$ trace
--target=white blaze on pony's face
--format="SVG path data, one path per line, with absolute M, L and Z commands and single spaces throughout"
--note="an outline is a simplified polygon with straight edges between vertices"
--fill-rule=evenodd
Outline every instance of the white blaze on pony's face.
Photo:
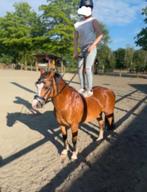
M 41 96 L 41 92 L 43 88 L 44 84 L 42 81 L 41 83 L 37 83 L 36 86 L 37 90 L 37 94 L 40 98 Z
M 54 96 L 56 92 L 54 88 L 55 86 L 55 82 L 54 78 L 55 74 L 55 71 L 46 72 L 45 70 L 40 70 L 41 74 L 41 75 L 37 82 L 36 83 L 37 93 L 34 98 L 32 104 L 32 106 L 34 109 L 38 108 L 42 108 L 45 104 L 46 103 L 48 102 L 49 98 L 54 97 Z
M 36 94 L 33 100 L 32 105 L 32 106 L 34 109 L 38 108 L 42 108 L 44 106 L 45 102 L 43 98 L 41 96 L 41 91 L 44 85 L 45 84 L 41 83 L 36 85 L 37 89 L 37 96 Z
M 32 106 L 34 109 L 41 108 L 45 105 L 46 99 L 47 91 L 49 91 L 49 89 L 46 84 L 45 77 L 43 77 L 41 76 L 46 73 L 45 72 L 44 70 L 40 70 L 41 74 L 40 78 L 39 79 L 36 83 L 37 92 L 33 100 L 32 105 Z

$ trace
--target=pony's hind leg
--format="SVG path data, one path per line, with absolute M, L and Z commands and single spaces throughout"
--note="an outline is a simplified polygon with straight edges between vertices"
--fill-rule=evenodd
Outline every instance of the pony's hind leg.
M 105 127 L 109 130 L 113 130 L 115 128 L 114 121 L 114 113 L 113 113 L 109 115 L 105 115 Z
M 62 156 L 67 156 L 69 148 L 67 140 L 67 128 L 64 126 L 62 126 L 60 127 L 62 134 L 64 146 L 64 148 L 61 153 Z
M 102 140 L 104 137 L 104 121 L 102 116 L 102 112 L 98 118 L 97 118 L 99 129 L 99 137 L 98 135 L 97 141 Z

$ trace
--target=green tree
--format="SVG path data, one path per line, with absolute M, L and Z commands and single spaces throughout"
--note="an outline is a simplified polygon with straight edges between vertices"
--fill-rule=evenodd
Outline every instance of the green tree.
M 145 27 L 138 33 L 136 39 L 137 37 L 136 44 L 139 45 L 141 47 L 143 48 L 141 49 L 147 50 L 147 26 L 146 27 Z M 144 8 L 142 13 L 145 17 L 144 21 L 146 25 L 147 25 L 147 7 Z
M 102 70 L 103 72 L 112 70 L 114 69 L 115 59 L 113 53 L 109 47 L 106 45 L 105 44 L 101 45 L 98 49 L 97 62 L 98 68 Z
M 27 58 L 25 55 L 27 55 L 31 53 L 34 48 L 33 46 L 33 42 L 35 42 L 37 37 L 43 34 L 43 27 L 42 27 L 40 19 L 35 12 L 31 10 L 31 8 L 28 3 L 23 2 L 25 3 L 15 3 L 14 5 L 15 11 L 11 13 L 9 12 L 7 13 L 5 17 L 1 17 L 0 20 L 0 42 L 1 46 L 5 49 L 1 49 L 1 54 L 7 53 L 9 55 L 13 56 L 13 62 L 17 63 L 21 61 L 23 59 L 20 57 Z M 24 64 L 27 65 L 27 60 L 28 59 L 24 60 Z
M 133 61 L 133 70 L 137 72 L 145 72 L 143 71 L 147 70 L 147 56 L 146 51 L 142 50 L 137 50 L 134 52 Z
M 121 48 L 117 49 L 119 50 L 114 51 L 115 61 L 115 68 L 120 69 L 125 69 L 126 68 L 125 57 L 125 49 Z
M 1 54 L 0 59 L 0 63 L 3 64 L 8 64 L 12 63 L 13 59 L 12 56 L 11 56 L 7 54 L 8 55 L 4 54 Z
M 133 68 L 133 58 L 135 50 L 132 48 L 131 47 L 127 47 L 125 50 L 125 58 L 124 59 L 126 68 L 130 70 Z
M 76 10 L 78 4 L 78 0 L 66 1 L 68 0 L 50 0 L 48 4 L 47 5 L 43 5 L 39 8 L 42 12 L 43 10 L 42 19 L 43 22 L 46 27 L 46 36 L 51 40 L 50 44 L 47 43 L 43 45 L 46 51 L 50 53 L 52 53 L 62 57 L 65 59 L 69 58 L 71 56 L 73 40 L 73 32 L 74 30 L 73 25 L 76 18 L 75 10 Z

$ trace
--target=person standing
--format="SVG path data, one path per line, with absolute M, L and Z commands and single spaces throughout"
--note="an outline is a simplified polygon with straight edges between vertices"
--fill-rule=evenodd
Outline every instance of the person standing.
M 93 73 L 92 68 L 94 64 L 96 58 L 97 52 L 97 46 L 103 37 L 103 33 L 102 32 L 101 27 L 97 19 L 92 16 L 93 2 L 90 0 L 83 0 L 80 2 L 80 6 L 78 10 L 78 14 L 82 16 L 82 20 L 74 24 L 75 29 L 74 36 L 74 58 L 79 60 L 78 61 L 78 72 L 80 81 L 80 85 L 81 87 L 79 91 L 79 93 L 83 94 L 86 97 L 93 95 L 92 87 L 93 83 Z M 78 50 L 80 47 L 80 55 L 78 51 Z M 86 88 L 85 85 L 85 83 L 86 84 Z M 86 83 L 85 82 L 86 79 Z

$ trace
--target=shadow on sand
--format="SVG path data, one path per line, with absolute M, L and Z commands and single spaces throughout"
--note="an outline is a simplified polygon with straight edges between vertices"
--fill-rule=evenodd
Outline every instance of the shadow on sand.
M 43 135 L 45 137 L 44 138 L 29 146 L 28 146 L 20 151 L 10 156 L 5 159 L 1 160 L 0 166 L 3 166 L 13 161 L 31 151 L 48 141 L 52 142 L 57 148 L 58 152 L 60 153 L 62 149 L 62 144 L 61 146 L 62 139 L 60 133 L 60 129 L 59 131 L 58 125 L 55 118 L 54 113 L 53 111 L 47 111 L 46 113 L 33 115 L 35 114 L 28 114 L 19 112 L 13 113 L 7 113 L 7 118 L 6 116 L 7 122 L 7 126 L 11 128 L 14 124 L 18 121 L 24 124 L 29 128 L 33 130 L 37 131 Z M 19 97 L 16 97 L 15 103 L 24 105 L 27 109 L 31 111 L 31 103 Z M 56 136 L 59 139 L 55 139 Z M 60 140 L 60 142 L 57 141 Z

